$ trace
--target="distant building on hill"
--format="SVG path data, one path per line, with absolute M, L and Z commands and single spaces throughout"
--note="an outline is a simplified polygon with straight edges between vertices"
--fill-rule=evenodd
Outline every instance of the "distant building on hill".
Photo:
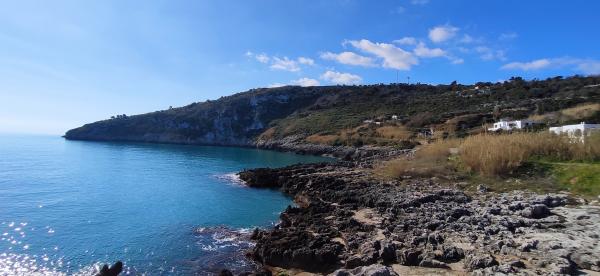
M 504 119 L 503 119 L 499 121 L 498 122 L 494 123 L 492 128 L 488 128 L 488 131 L 508 131 L 516 129 L 522 129 L 531 128 L 537 124 L 539 124 L 537 122 L 530 120 L 515 120 L 511 121 Z
M 382 122 L 374 120 L 370 120 L 369 118 L 369 120 L 365 120 L 362 122 L 366 124 L 370 124 L 381 125 L 382 123 Z
M 585 137 L 589 136 L 594 132 L 600 132 L 600 124 L 587 124 L 584 122 L 579 123 L 581 124 L 567 125 L 557 127 L 553 127 L 549 128 L 550 132 L 558 135 L 565 134 L 570 138 L 574 140 L 578 140 L 585 143 Z

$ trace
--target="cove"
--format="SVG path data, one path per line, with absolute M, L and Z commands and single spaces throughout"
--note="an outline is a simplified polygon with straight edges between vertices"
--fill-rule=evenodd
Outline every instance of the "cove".
M 247 188 L 236 180 L 235 173 L 247 168 L 278 167 L 299 163 L 319 162 L 331 160 L 326 158 L 245 148 L 128 143 L 68 141 L 59 137 L 43 136 L 5 136 L 0 137 L 0 271 L 30 271 L 73 274 L 89 272 L 94 264 L 123 260 L 131 273 L 188 275 L 205 272 L 223 265 L 243 267 L 249 265 L 236 253 L 250 246 L 237 235 L 255 227 L 268 227 L 277 221 L 278 215 L 292 201 L 277 191 Z

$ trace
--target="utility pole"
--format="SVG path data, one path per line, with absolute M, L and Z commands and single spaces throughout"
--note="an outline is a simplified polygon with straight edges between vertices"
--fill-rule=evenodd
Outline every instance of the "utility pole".
M 410 76 L 407 76 L 407 84 L 411 85 L 410 84 Z

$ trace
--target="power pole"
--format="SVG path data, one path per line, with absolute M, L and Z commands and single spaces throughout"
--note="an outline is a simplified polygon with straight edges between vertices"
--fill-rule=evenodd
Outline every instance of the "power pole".
M 410 84 L 410 76 L 407 76 L 407 84 L 411 85 Z

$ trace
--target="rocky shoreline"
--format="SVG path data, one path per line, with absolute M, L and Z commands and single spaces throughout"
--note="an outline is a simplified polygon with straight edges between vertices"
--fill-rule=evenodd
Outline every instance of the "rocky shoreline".
M 318 144 L 308 143 L 304 140 L 304 136 L 294 135 L 296 136 L 289 136 L 282 139 L 260 140 L 256 141 L 255 146 L 260 149 L 281 151 L 288 152 L 293 152 L 299 154 L 305 154 L 326 156 L 348 161 L 355 160 L 367 161 L 373 158 L 387 158 L 406 153 L 407 151 L 411 151 L 412 146 L 407 146 L 406 149 L 398 149 L 393 147 L 373 146 L 368 145 L 360 147 L 340 146 L 335 146 L 323 144 Z
M 384 182 L 357 166 L 358 162 L 339 162 L 334 163 L 297 165 L 278 169 L 258 169 L 243 171 L 238 175 L 252 188 L 275 188 L 294 198 L 297 206 L 288 208 L 280 215 L 280 223 L 272 229 L 256 230 L 251 237 L 257 243 L 248 256 L 271 271 L 283 271 L 288 274 L 299 272 L 341 275 L 414 275 L 441 274 L 456 275 L 473 274 L 528 274 L 549 275 L 598 273 L 600 269 L 600 207 L 587 205 L 573 206 L 574 200 L 565 194 L 538 195 L 521 191 L 499 194 L 487 191 L 483 186 L 478 194 L 467 194 L 460 187 L 460 183 L 448 184 L 436 178 L 412 178 Z

